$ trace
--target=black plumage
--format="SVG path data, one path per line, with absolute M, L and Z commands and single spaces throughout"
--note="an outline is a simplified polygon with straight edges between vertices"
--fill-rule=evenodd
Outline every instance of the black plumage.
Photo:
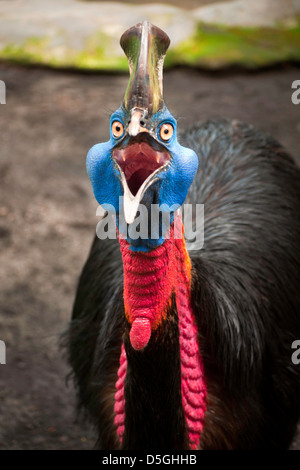
M 292 363 L 292 342 L 300 337 L 300 172 L 293 160 L 273 138 L 237 121 L 218 120 L 197 124 L 181 135 L 180 143 L 194 149 L 199 159 L 198 171 L 185 202 L 204 204 L 205 216 L 204 247 L 198 251 L 191 251 L 193 308 L 199 331 L 199 343 L 207 379 L 208 405 L 200 444 L 202 449 L 235 449 L 286 448 L 290 445 L 300 414 L 300 367 Z M 69 358 L 78 392 L 79 403 L 86 411 L 98 430 L 98 447 L 105 449 L 119 448 L 114 422 L 114 396 L 122 339 L 127 345 L 129 328 L 124 317 L 122 263 L 118 241 L 95 239 L 80 278 L 71 321 L 67 336 Z M 188 446 L 182 406 L 180 402 L 180 364 L 178 334 L 178 317 L 174 301 L 167 317 L 144 351 L 137 352 L 127 347 L 128 370 L 126 381 L 126 423 L 123 448 L 142 450 L 182 449 Z

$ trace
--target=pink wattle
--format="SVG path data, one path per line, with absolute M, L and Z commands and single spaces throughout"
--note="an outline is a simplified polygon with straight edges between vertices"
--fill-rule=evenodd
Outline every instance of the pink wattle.
M 130 332 L 130 339 L 132 347 L 136 350 L 140 350 L 144 348 L 148 344 L 151 334 L 151 327 L 150 320 L 146 318 L 136 318 L 133 322 Z
M 121 443 L 122 443 L 124 433 L 125 429 L 125 395 L 124 393 L 125 389 L 124 385 L 126 376 L 127 368 L 127 361 L 124 343 L 122 343 L 121 350 L 120 361 L 120 365 L 118 371 L 118 378 L 116 383 L 115 402 L 114 409 L 115 417 L 114 422 L 116 426 L 117 434 Z
M 145 348 L 151 336 L 151 331 L 157 327 L 166 314 L 166 309 L 172 293 L 175 290 L 178 319 L 180 353 L 181 365 L 181 389 L 182 401 L 188 432 L 190 449 L 198 449 L 203 428 L 207 393 L 202 359 L 200 354 L 197 327 L 191 304 L 191 262 L 185 246 L 184 238 L 178 238 L 178 233 L 182 233 L 178 227 L 181 223 L 179 216 L 170 229 L 170 239 L 166 240 L 161 246 L 148 253 L 133 253 L 125 240 L 120 240 L 121 249 L 124 267 L 124 300 L 126 317 L 131 324 L 130 339 L 132 347 L 137 350 Z M 126 352 L 123 344 L 122 344 L 115 398 L 115 423 L 121 444 L 125 430 L 125 393 L 124 388 L 127 366 Z
M 193 450 L 198 449 L 204 422 L 204 417 L 206 409 L 206 398 L 207 394 L 203 364 L 199 349 L 198 336 L 198 332 L 191 304 L 191 298 L 190 283 L 186 281 L 189 276 L 184 262 L 180 263 L 181 268 L 178 274 L 180 281 L 177 286 L 176 291 L 176 299 L 179 321 L 179 336 L 181 364 L 181 386 L 182 400 L 189 437 L 190 448 Z M 181 257 L 188 255 L 181 251 Z

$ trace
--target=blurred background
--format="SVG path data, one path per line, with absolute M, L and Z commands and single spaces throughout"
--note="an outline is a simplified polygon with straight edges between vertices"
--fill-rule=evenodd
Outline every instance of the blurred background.
M 300 134 L 300 106 L 292 103 L 292 83 L 300 78 L 300 0 L 185 0 L 166 0 L 156 3 L 138 0 L 115 2 L 64 0 L 0 0 L 0 79 L 6 83 L 6 104 L 0 105 L 0 337 L 6 344 L 6 365 L 0 365 L 0 449 L 88 449 L 94 446 L 94 435 L 89 426 L 74 420 L 75 401 L 72 381 L 66 383 L 68 368 L 63 352 L 58 348 L 60 335 L 66 329 L 70 318 L 77 280 L 95 234 L 97 204 L 94 199 L 85 168 L 86 153 L 93 144 L 109 139 L 109 114 L 121 105 L 128 79 L 128 63 L 119 45 L 119 38 L 126 29 L 146 19 L 165 30 L 171 38 L 171 46 L 165 62 L 164 95 L 167 106 L 177 118 L 181 129 L 198 120 L 204 120 L 219 116 L 241 120 L 254 125 L 278 139 L 300 164 L 299 144 Z M 300 450 L 300 438 L 296 438 L 292 448 Z

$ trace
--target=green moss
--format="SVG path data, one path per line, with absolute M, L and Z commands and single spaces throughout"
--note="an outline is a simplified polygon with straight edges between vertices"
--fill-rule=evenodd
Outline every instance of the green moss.
M 297 21 L 295 25 L 289 28 L 282 26 L 270 28 L 253 28 L 227 27 L 219 25 L 211 25 L 199 24 L 195 35 L 175 48 L 171 50 L 166 59 L 166 66 L 170 66 L 175 64 L 199 66 L 210 68 L 216 68 L 233 65 L 240 65 L 249 68 L 253 68 L 286 61 L 300 61 L 300 21 Z
M 9 60 L 21 63 L 34 63 L 32 62 L 40 63 L 44 63 L 45 59 L 43 52 L 48 42 L 47 38 L 29 37 L 22 45 L 12 44 L 7 44 L 0 52 L 0 58 Z
M 255 28 L 227 27 L 220 25 L 199 24 L 196 33 L 189 39 L 170 49 L 166 57 L 165 66 L 184 65 L 213 69 L 236 65 L 248 68 L 255 68 L 288 61 L 300 62 L 300 19 L 296 19 L 294 24 L 289 26 L 281 25 L 271 28 Z M 124 71 L 128 72 L 128 63 L 126 57 L 121 52 L 117 55 L 108 37 L 103 32 L 97 32 L 88 38 L 80 51 L 67 47 L 67 41 L 62 37 L 59 45 L 53 46 L 49 37 L 40 38 L 34 37 L 28 38 L 22 45 L 10 44 L 6 45 L 0 52 L 0 59 L 14 61 L 19 63 L 48 65 L 54 67 L 65 67 L 95 70 Z
M 60 46 L 52 47 L 50 38 L 42 38 L 30 37 L 22 45 L 12 44 L 6 45 L 0 52 L 0 59 L 23 64 L 40 64 L 58 68 L 71 68 L 97 70 L 128 71 L 128 62 L 125 56 L 118 57 L 113 55 L 106 54 L 108 40 L 103 33 L 97 33 L 88 38 L 81 52 L 64 46 Z
M 125 56 L 118 57 L 113 54 L 109 54 L 110 45 L 110 41 L 106 35 L 102 32 L 97 32 L 90 36 L 87 40 L 82 51 L 75 55 L 73 59 L 72 65 L 77 68 L 84 69 L 105 70 L 109 70 L 116 71 L 114 70 L 127 71 L 128 69 L 128 63 Z

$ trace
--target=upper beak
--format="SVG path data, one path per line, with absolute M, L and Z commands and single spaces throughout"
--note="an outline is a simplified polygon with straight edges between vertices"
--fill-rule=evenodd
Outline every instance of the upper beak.
M 131 118 L 128 128 L 128 134 L 133 137 L 137 136 L 140 132 L 148 132 L 149 134 L 149 130 L 141 125 L 145 116 L 145 110 L 144 110 L 137 108 L 132 109 Z

